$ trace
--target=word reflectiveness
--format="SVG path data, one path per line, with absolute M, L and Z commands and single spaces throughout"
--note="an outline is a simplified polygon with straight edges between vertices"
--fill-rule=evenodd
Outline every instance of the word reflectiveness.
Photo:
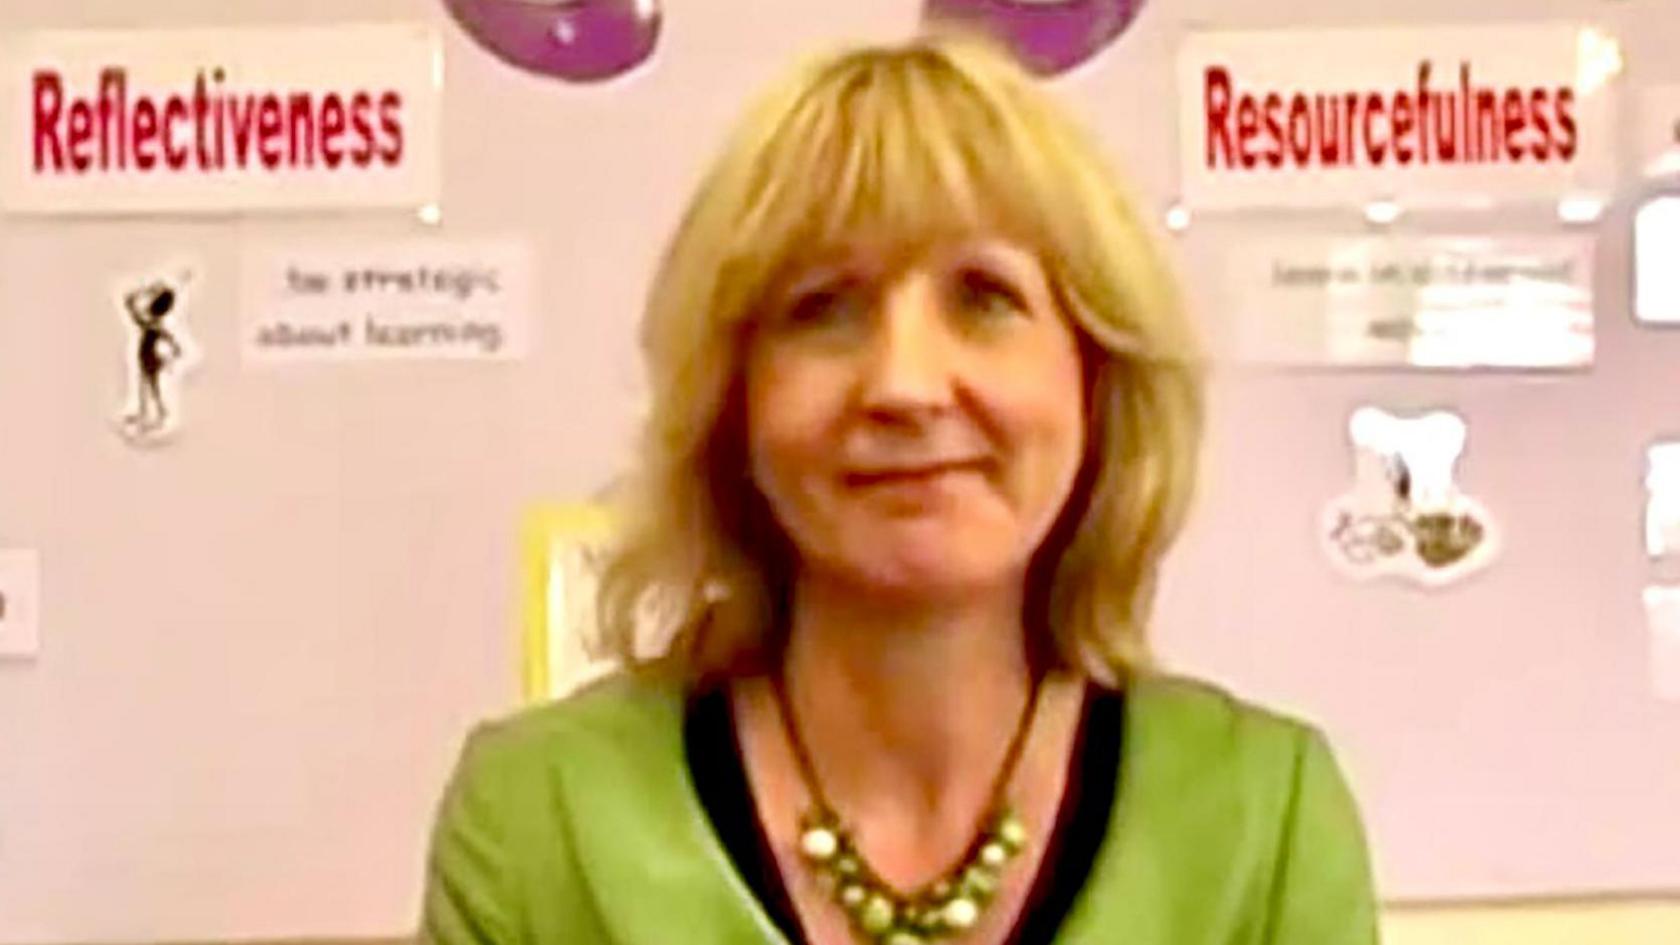
M 136 170 L 215 172 L 231 168 L 277 170 L 399 164 L 404 148 L 403 96 L 396 89 L 365 89 L 319 92 L 228 88 L 224 69 L 199 70 L 191 88 L 168 93 L 140 92 L 131 97 L 127 69 L 110 66 L 100 71 L 96 89 L 80 95 L 60 70 L 42 69 L 33 74 L 33 166 L 36 173 L 63 174 Z

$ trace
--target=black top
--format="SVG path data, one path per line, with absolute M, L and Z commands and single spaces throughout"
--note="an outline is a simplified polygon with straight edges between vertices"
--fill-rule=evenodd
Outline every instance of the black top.
M 1124 701 L 1121 693 L 1087 684 L 1064 791 L 1044 858 L 1008 941 L 1022 945 L 1050 943 L 1087 879 L 1108 828 L 1118 780 Z M 695 698 L 685 720 L 684 736 L 687 761 L 701 804 L 738 871 L 790 943 L 803 943 L 795 910 L 779 872 L 768 839 L 757 816 L 734 725 L 733 710 L 725 689 L 717 688 Z

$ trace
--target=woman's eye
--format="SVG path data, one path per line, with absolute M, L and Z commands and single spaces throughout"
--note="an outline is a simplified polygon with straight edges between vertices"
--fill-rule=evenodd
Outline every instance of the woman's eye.
M 812 290 L 798 295 L 785 307 L 782 320 L 788 327 L 803 328 L 820 328 L 851 321 L 861 312 L 863 307 L 857 291 L 850 287 L 839 286 Z
M 1009 316 L 1026 314 L 1027 307 L 1019 292 L 1005 280 L 983 270 L 967 269 L 959 273 L 956 288 L 958 307 L 965 313 L 983 316 Z

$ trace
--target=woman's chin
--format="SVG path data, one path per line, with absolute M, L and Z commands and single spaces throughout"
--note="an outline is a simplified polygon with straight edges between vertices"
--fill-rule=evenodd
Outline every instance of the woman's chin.
M 1012 571 L 1001 564 L 973 560 L 949 547 L 924 552 L 914 549 L 883 547 L 875 553 L 855 562 L 848 568 L 850 580 L 863 592 L 888 598 L 912 600 L 935 600 L 971 595 L 1007 585 Z

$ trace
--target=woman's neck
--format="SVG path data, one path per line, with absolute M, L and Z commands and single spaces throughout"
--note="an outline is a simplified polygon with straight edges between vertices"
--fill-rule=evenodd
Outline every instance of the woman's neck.
M 884 600 L 839 583 L 807 578 L 795 587 L 783 673 L 795 720 L 829 800 L 846 816 L 883 818 L 938 832 L 971 828 L 973 813 L 984 805 L 1033 687 L 1022 626 L 1019 588 L 970 594 L 937 603 Z

